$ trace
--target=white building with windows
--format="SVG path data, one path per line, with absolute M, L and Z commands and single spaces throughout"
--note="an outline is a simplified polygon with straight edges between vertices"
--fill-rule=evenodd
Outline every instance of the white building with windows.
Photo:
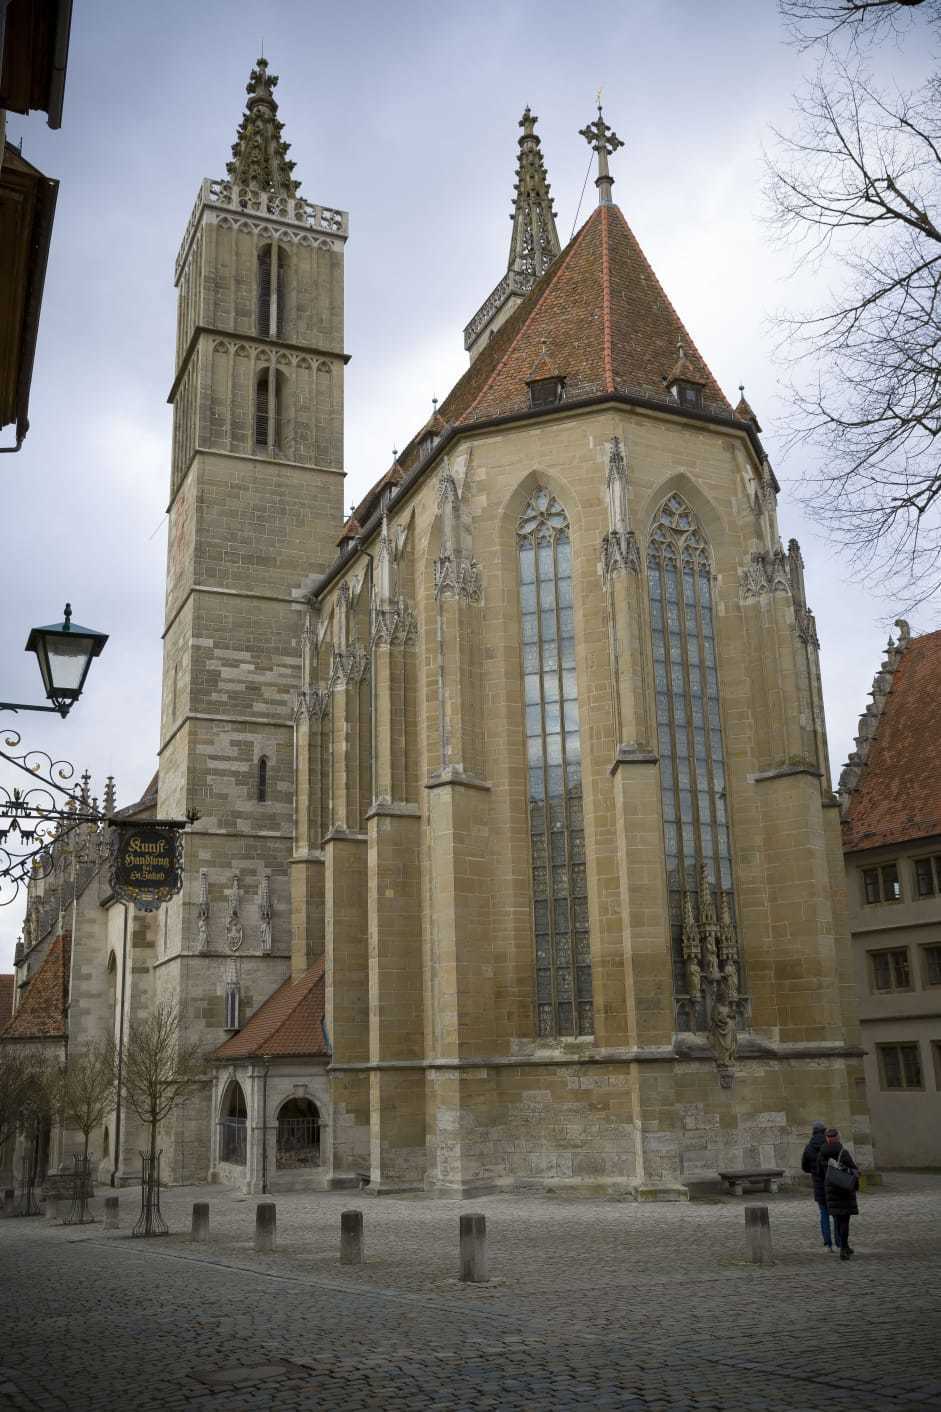
M 906 622 L 898 620 L 899 642 L 891 641 L 873 685 L 872 702 L 861 719 L 857 747 L 844 770 L 840 785 L 850 917 L 867 1087 L 878 1167 L 941 1166 L 941 743 L 936 722 L 941 691 L 941 631 L 912 637 Z

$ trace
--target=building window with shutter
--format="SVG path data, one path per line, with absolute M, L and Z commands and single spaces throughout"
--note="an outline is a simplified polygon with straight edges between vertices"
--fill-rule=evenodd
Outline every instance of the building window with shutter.
M 872 989 L 876 992 L 906 991 L 912 989 L 908 948 L 897 948 L 869 952 L 870 969 Z
M 923 979 L 926 987 L 941 986 L 941 945 L 935 944 L 922 947 L 923 959 Z
M 581 772 L 580 728 L 576 677 L 570 529 L 565 509 L 546 489 L 535 491 L 519 520 L 517 529 L 529 815 L 532 858 L 537 1030 L 539 1037 L 586 1035 L 593 1033 L 592 981 Z
M 883 1090 L 903 1090 L 920 1089 L 924 1088 L 919 1047 L 917 1043 L 899 1043 L 876 1045 L 881 1086 Z
M 885 902 L 901 901 L 902 893 L 897 864 L 893 862 L 879 867 L 874 867 L 861 870 L 864 901 L 867 905 Z

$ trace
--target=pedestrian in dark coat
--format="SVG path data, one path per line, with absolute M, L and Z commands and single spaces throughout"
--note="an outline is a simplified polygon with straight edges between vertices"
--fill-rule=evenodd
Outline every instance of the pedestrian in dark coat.
M 849 1225 L 851 1216 L 858 1214 L 856 1191 L 858 1187 L 858 1165 L 850 1152 L 842 1144 L 838 1130 L 828 1127 L 826 1134 L 826 1143 L 820 1150 L 818 1157 L 818 1171 L 823 1175 L 827 1208 L 833 1219 L 836 1243 L 839 1247 L 841 1260 L 849 1259 L 855 1254 L 849 1243 Z M 848 1190 L 836 1186 L 826 1178 L 831 1159 L 841 1167 L 857 1174 L 854 1187 Z
M 825 1188 L 825 1174 L 818 1169 L 818 1160 L 820 1152 L 827 1142 L 826 1135 L 826 1123 L 818 1120 L 813 1123 L 811 1136 L 803 1152 L 801 1165 L 803 1171 L 812 1176 L 814 1197 L 819 1209 L 820 1227 L 824 1250 L 832 1251 L 833 1245 L 830 1216 L 828 1209 Z

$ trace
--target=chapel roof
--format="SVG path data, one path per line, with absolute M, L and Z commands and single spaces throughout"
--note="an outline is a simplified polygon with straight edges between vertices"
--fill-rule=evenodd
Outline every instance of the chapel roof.
M 64 1038 L 66 1033 L 66 1014 L 69 997 L 69 983 L 71 948 L 71 935 L 66 931 L 53 941 L 41 965 L 29 982 L 17 1011 L 0 1032 L 0 1040 L 22 1040 Z
M 564 376 L 567 402 L 607 393 L 623 393 L 657 402 L 675 411 L 679 408 L 665 386 L 677 362 L 678 344 L 682 345 L 687 376 L 702 386 L 703 409 L 735 421 L 733 411 L 657 278 L 618 205 L 601 204 L 544 273 L 436 409 L 441 424 L 447 432 L 483 421 L 530 410 L 528 383 L 548 347 L 558 376 Z M 399 460 L 408 474 L 425 458 L 421 445 L 429 429 L 427 424 L 409 443 Z M 378 504 L 384 476 L 356 506 L 355 518 L 364 528 Z
M 0 1028 L 9 1020 L 13 1013 L 13 1005 L 15 989 L 15 974 L 0 974 Z
M 215 1060 L 227 1060 L 254 1057 L 331 1057 L 324 1030 L 325 1002 L 324 962 L 322 958 L 298 978 L 289 978 L 255 1011 L 241 1030 L 213 1051 Z
M 941 834 L 941 735 L 938 730 L 938 702 L 941 697 L 941 630 L 903 640 L 881 708 L 843 823 L 843 844 L 845 851 L 873 848 Z

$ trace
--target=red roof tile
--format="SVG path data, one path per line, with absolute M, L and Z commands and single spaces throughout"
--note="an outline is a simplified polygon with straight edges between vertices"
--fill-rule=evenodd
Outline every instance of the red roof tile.
M 941 834 L 941 733 L 938 729 L 939 702 L 941 698 L 941 630 L 909 639 L 901 655 L 879 721 L 878 727 L 843 824 L 845 850 L 866 849 Z
M 71 938 L 70 933 L 64 933 L 53 941 L 40 968 L 30 980 L 16 1014 L 0 1033 L 1 1040 L 17 1040 L 66 1037 L 66 1010 L 68 1005 Z
M 666 382 L 677 361 L 677 344 L 683 344 L 686 376 L 703 385 L 703 408 L 731 415 L 730 406 L 650 266 L 618 206 L 599 206 L 493 337 L 437 409 L 437 421 L 442 429 L 529 409 L 528 383 L 549 348 L 555 375 L 565 377 L 567 399 L 615 391 L 670 402 Z M 410 442 L 399 459 L 411 471 L 422 458 L 420 443 L 431 427 L 430 422 Z M 377 504 L 380 480 L 357 506 L 357 518 L 364 525 Z
M 11 974 L 0 974 L 0 1028 L 12 1017 L 15 989 L 15 976 Z
M 279 1057 L 331 1057 L 324 1036 L 325 991 L 324 963 L 322 958 L 299 978 L 286 980 L 253 1014 L 239 1033 L 227 1040 L 214 1051 L 214 1058 L 221 1060 L 264 1056 Z

